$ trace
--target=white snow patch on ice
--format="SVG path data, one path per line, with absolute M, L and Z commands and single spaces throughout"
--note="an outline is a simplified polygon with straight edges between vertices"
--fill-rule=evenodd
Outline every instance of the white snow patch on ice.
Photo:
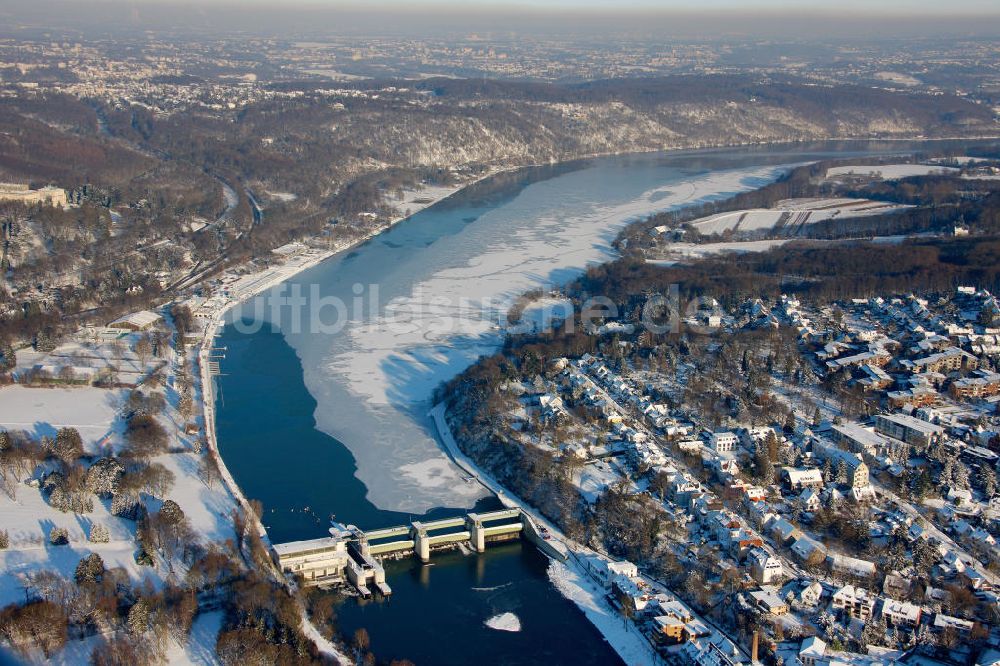
M 511 612 L 507 612 L 491 617 L 485 621 L 485 625 L 490 628 L 498 631 L 517 632 L 521 631 L 521 622 L 517 615 Z

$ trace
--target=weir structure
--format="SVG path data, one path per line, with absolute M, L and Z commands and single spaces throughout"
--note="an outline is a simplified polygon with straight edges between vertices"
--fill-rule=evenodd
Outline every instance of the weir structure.
M 412 555 L 427 563 L 433 552 L 466 546 L 475 552 L 484 552 L 489 544 L 520 539 L 525 532 L 534 542 L 542 538 L 528 515 L 517 507 L 484 513 L 474 513 L 432 521 L 415 521 L 407 525 L 364 531 L 352 525 L 332 524 L 329 537 L 274 545 L 271 550 L 276 563 L 283 572 L 297 576 L 307 585 L 350 583 L 364 596 L 370 596 L 372 586 L 384 596 L 391 594 L 380 559 Z

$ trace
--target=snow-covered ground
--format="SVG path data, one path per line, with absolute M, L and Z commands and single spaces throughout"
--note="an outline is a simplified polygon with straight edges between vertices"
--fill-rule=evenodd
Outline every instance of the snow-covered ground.
M 84 514 L 64 513 L 50 505 L 39 488 L 17 482 L 12 495 L 0 492 L 0 528 L 8 531 L 10 546 L 0 551 L 0 605 L 22 601 L 31 575 L 47 569 L 71 580 L 79 560 L 91 553 L 99 553 L 108 568 L 121 567 L 136 584 L 147 581 L 155 588 L 162 587 L 171 576 L 184 576 L 183 564 L 174 562 L 173 570 L 158 558 L 155 568 L 136 564 L 135 522 L 111 515 L 110 500 L 93 497 L 93 511 Z M 119 451 L 124 445 L 122 407 L 128 397 L 128 390 L 90 387 L 56 388 L 32 388 L 16 385 L 0 388 L 0 430 L 24 431 L 34 436 L 53 436 L 60 427 L 73 427 L 80 431 L 87 454 L 97 456 Z M 223 483 L 208 486 L 199 478 L 200 455 L 194 450 L 192 437 L 184 432 L 185 421 L 179 413 L 174 374 L 177 365 L 171 350 L 163 359 L 135 360 L 139 372 L 154 363 L 163 364 L 166 382 L 154 390 L 164 395 L 166 407 L 158 419 L 168 433 L 171 452 L 153 458 L 174 475 L 172 486 L 159 497 L 142 496 L 149 512 L 157 511 L 167 498 L 179 504 L 199 540 L 205 545 L 220 544 L 235 536 L 228 517 L 237 504 Z M 208 614 L 197 621 L 191 642 L 186 647 L 172 646 L 168 655 L 170 663 L 211 663 L 220 614 Z M 125 336 L 120 346 L 111 342 L 99 344 L 82 339 L 60 346 L 73 358 L 84 352 L 100 360 L 99 350 L 112 351 L 121 360 L 134 353 L 127 350 L 136 336 Z M 54 663 L 85 663 L 99 638 L 71 642 L 65 653 L 58 656 Z M 94 523 L 108 528 L 109 543 L 91 543 L 88 538 Z M 48 542 L 51 531 L 56 527 L 67 530 L 69 544 L 55 547 Z
M 945 162 L 950 163 L 954 163 L 963 166 L 967 166 L 990 161 L 988 158 L 968 156 L 959 156 L 955 157 L 938 158 L 927 160 L 932 163 L 941 163 Z
M 607 462 L 600 461 L 595 463 L 586 465 L 581 469 L 576 484 L 587 501 L 592 503 L 608 488 L 621 480 L 622 476 Z
M 875 78 L 887 82 L 910 87 L 922 84 L 920 80 L 910 75 L 898 72 L 888 71 L 881 71 L 874 74 Z
M 126 390 L 112 390 L 90 387 L 58 388 L 30 388 L 18 385 L 0 387 L 0 430 L 24 431 L 36 437 L 45 436 L 53 437 L 60 427 L 74 427 L 80 432 L 87 452 L 94 454 L 107 450 L 116 434 L 120 435 L 121 427 L 117 422 L 118 414 L 126 396 Z
M 605 592 L 588 577 L 581 572 L 579 567 L 571 562 L 563 563 L 552 560 L 547 572 L 549 578 L 562 595 L 574 602 L 597 628 L 626 664 L 651 664 L 652 651 L 648 642 L 634 627 L 630 628 L 623 622 L 622 616 L 612 610 L 604 599 Z
M 187 641 L 183 644 L 173 639 L 169 639 L 164 656 L 166 664 L 181 666 L 185 665 L 198 666 L 215 666 L 220 663 L 215 652 L 216 640 L 223 621 L 223 614 L 220 610 L 200 614 L 196 617 Z M 102 641 L 102 636 L 91 636 L 81 640 L 70 640 L 64 650 L 56 654 L 47 662 L 55 666 L 76 666 L 89 663 L 92 652 Z
M 285 203 L 294 201 L 298 198 L 298 194 L 287 192 L 267 192 L 266 194 L 269 198 Z
M 404 215 L 411 215 L 433 204 L 450 196 L 463 187 L 460 186 L 425 185 L 417 189 L 404 189 L 402 199 L 390 198 L 390 203 L 394 206 Z
M 507 329 L 509 333 L 530 333 L 548 330 L 561 321 L 572 318 L 573 312 L 572 302 L 568 298 L 548 297 L 542 297 L 531 302 L 523 310 L 520 318 L 517 322 L 510 325 Z
M 851 166 L 835 167 L 828 169 L 826 176 L 829 178 L 844 175 L 877 176 L 885 180 L 891 180 L 935 174 L 954 173 L 958 169 L 937 165 L 909 164 L 893 164 L 889 165 L 863 166 Z
M 158 365 L 159 359 L 154 357 L 142 358 L 133 350 L 142 333 L 125 333 L 111 329 L 97 328 L 78 333 L 74 338 L 63 342 L 50 352 L 37 352 L 27 349 L 18 352 L 16 372 L 20 374 L 29 369 L 41 367 L 55 377 L 61 367 L 73 368 L 77 378 L 82 379 L 89 374 L 95 375 L 113 368 L 118 382 L 134 385 Z M 115 339 L 107 338 L 115 335 Z
M 0 492 L 0 528 L 8 530 L 11 547 L 0 551 L 0 605 L 24 599 L 23 582 L 28 574 L 46 569 L 53 570 L 71 578 L 78 561 L 91 552 L 99 552 L 108 567 L 123 566 L 134 581 L 149 579 L 158 587 L 163 583 L 164 571 L 135 564 L 135 523 L 112 515 L 110 511 L 110 500 L 94 499 L 94 511 L 86 514 L 64 513 L 50 506 L 43 497 L 41 489 L 19 484 L 14 501 Z M 220 482 L 210 489 L 198 477 L 198 459 L 195 453 L 186 452 L 160 455 L 154 461 L 162 464 L 175 475 L 174 487 L 160 500 L 171 499 L 177 502 L 205 544 L 220 543 L 234 536 L 228 517 L 235 506 L 233 499 Z M 111 540 L 106 544 L 95 544 L 88 541 L 89 530 L 95 522 L 108 528 Z M 49 532 L 55 527 L 62 527 L 68 531 L 69 545 L 52 547 L 48 542 Z M 161 501 L 149 499 L 148 504 L 151 510 L 157 510 Z
M 698 259 L 715 254 L 730 253 L 763 252 L 787 243 L 792 239 L 775 239 L 773 240 L 726 242 L 697 244 L 691 243 L 672 243 L 669 249 L 670 258 L 656 259 L 649 259 L 648 263 L 667 266 L 675 264 L 679 261 L 687 259 Z

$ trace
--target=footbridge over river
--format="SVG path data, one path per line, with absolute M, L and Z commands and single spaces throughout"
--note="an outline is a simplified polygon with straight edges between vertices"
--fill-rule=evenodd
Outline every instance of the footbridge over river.
M 307 585 L 350 583 L 363 595 L 369 596 L 371 586 L 387 597 L 392 592 L 386 584 L 381 559 L 414 556 L 427 563 L 433 552 L 464 546 L 475 552 L 483 552 L 490 544 L 520 539 L 524 534 L 537 543 L 548 538 L 544 531 L 537 528 L 531 518 L 518 507 L 484 513 L 473 513 L 432 521 L 415 521 L 407 525 L 364 531 L 352 525 L 332 524 L 329 537 L 274 545 L 272 549 L 276 562 L 283 572 L 297 576 Z

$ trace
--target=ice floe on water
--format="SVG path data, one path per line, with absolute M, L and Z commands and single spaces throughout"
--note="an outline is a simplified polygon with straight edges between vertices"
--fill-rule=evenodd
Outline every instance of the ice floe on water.
M 481 592 L 490 592 L 499 590 L 510 586 L 512 584 L 508 582 L 501 585 L 494 586 L 488 587 L 476 587 L 470 588 L 474 591 Z
M 497 631 L 518 632 L 521 630 L 521 622 L 517 615 L 511 612 L 506 612 L 494 616 L 486 620 L 484 624 L 488 627 Z

